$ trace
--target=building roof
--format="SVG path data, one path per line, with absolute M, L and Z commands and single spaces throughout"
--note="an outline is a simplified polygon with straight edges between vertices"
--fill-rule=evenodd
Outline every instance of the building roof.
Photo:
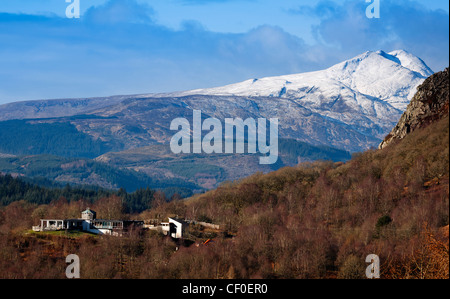
M 179 223 L 183 224 L 187 224 L 187 222 L 185 220 L 174 217 L 169 217 L 169 221 L 172 220 Z
M 90 208 L 87 208 L 86 210 L 82 212 L 83 214 L 86 213 L 93 214 L 97 212 L 90 210 Z

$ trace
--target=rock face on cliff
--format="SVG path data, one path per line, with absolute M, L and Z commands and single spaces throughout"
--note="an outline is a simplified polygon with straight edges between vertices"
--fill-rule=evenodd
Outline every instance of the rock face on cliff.
M 396 126 L 379 146 L 380 149 L 384 148 L 395 140 L 403 139 L 408 134 L 419 128 L 421 128 L 448 115 L 449 111 L 449 68 L 447 68 L 443 71 L 435 74 L 426 79 L 423 84 L 417 88 L 417 92 L 408 106 L 405 112 Z

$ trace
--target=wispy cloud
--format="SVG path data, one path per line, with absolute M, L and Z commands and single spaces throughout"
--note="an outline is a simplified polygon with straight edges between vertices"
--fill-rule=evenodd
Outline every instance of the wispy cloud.
M 262 26 L 242 34 L 226 34 L 207 31 L 202 25 L 194 21 L 186 21 L 180 30 L 173 30 L 155 23 L 152 19 L 153 9 L 134 0 L 121 1 L 113 0 L 106 4 L 89 9 L 80 20 L 68 19 L 56 17 L 40 17 L 25 15 L 2 14 L 0 24 L 1 37 L 0 60 L 0 91 L 7 100 L 15 100 L 14 95 L 20 91 L 21 97 L 30 99 L 56 97 L 79 96 L 89 96 L 172 91 L 226 84 L 256 76 L 290 73 L 316 68 L 304 55 L 309 49 L 300 38 L 287 33 L 280 28 L 268 26 Z M 29 86 L 25 91 L 22 86 Z
M 276 26 L 262 25 L 242 33 L 220 33 L 209 31 L 198 21 L 185 21 L 180 29 L 175 30 L 161 25 L 155 21 L 157 13 L 147 4 L 133 0 L 111 0 L 104 4 L 89 8 L 80 20 L 51 16 L 38 16 L 22 14 L 0 14 L 0 102 L 27 99 L 66 97 L 78 97 L 172 91 L 217 86 L 257 77 L 286 74 L 321 69 L 367 50 L 391 50 L 403 48 L 423 58 L 433 69 L 438 70 L 448 65 L 448 13 L 424 8 L 412 1 L 382 1 L 381 20 L 370 20 L 365 17 L 365 1 L 348 1 L 341 3 L 322 1 L 312 6 L 304 6 L 293 8 L 290 13 L 298 14 L 300 23 L 302 14 L 315 15 L 319 20 L 313 29 L 317 42 L 312 45 Z
M 347 55 L 355 55 L 363 51 L 381 49 L 389 50 L 398 49 L 406 49 L 424 59 L 434 70 L 440 70 L 448 66 L 449 36 L 449 14 L 442 10 L 431 10 L 414 1 L 406 0 L 381 0 L 381 19 L 369 19 L 364 16 L 367 5 L 364 1 L 351 1 L 338 3 L 331 1 L 321 1 L 314 6 L 301 6 L 290 11 L 301 15 L 314 15 L 320 19 L 319 23 L 313 30 L 317 40 L 334 47 Z
M 150 6 L 144 3 L 138 3 L 134 0 L 111 0 L 102 5 L 90 7 L 86 12 L 83 18 L 88 22 L 116 24 L 131 23 L 151 23 L 154 12 Z

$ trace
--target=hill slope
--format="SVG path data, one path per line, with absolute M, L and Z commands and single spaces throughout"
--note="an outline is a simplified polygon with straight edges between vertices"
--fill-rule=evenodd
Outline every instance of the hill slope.
M 52 256 L 60 262 L 68 251 L 76 248 L 81 260 L 88 262 L 83 278 L 138 278 L 205 279 L 292 278 L 296 279 L 327 278 L 366 278 L 366 257 L 371 254 L 379 255 L 381 278 L 449 278 L 449 114 L 440 114 L 441 108 L 427 116 L 427 122 L 381 150 L 372 150 L 356 155 L 347 163 L 318 162 L 283 168 L 268 174 L 257 174 L 237 182 L 224 184 L 215 190 L 184 200 L 177 200 L 167 203 L 156 199 L 152 208 L 139 216 L 143 219 L 165 218 L 176 215 L 190 219 L 206 219 L 220 225 L 221 232 L 202 229 L 194 225 L 185 234 L 186 238 L 211 239 L 206 245 L 189 246 L 189 242 L 179 245 L 156 235 L 132 236 L 124 243 L 122 238 L 101 238 L 83 241 L 72 245 L 63 238 L 55 239 Z M 8 233 L 24 227 L 28 229 L 41 213 L 52 212 L 57 215 L 80 210 L 79 203 L 59 203 L 41 207 L 19 202 L 0 209 L 0 231 L 0 241 L 4 249 L 11 257 L 0 264 L 5 270 L 0 273 L 8 278 L 33 277 L 63 277 L 65 263 L 54 272 L 42 271 L 42 260 L 52 263 L 47 250 L 41 250 L 42 244 L 22 233 Z M 442 88 L 448 88 L 445 84 L 429 92 L 430 108 L 439 102 L 448 107 L 448 97 L 441 98 Z M 414 108 L 410 108 L 411 115 L 421 115 Z M 120 208 L 120 202 L 116 201 L 114 208 Z M 411 123 L 417 123 L 419 119 L 413 118 Z
M 418 87 L 418 91 L 402 116 L 399 122 L 391 132 L 378 147 L 384 148 L 395 140 L 403 139 L 408 133 L 426 126 L 432 122 L 447 116 L 449 112 L 449 70 L 447 67 L 444 71 L 437 73 L 426 79 L 424 83 Z
M 381 261 L 381 275 L 385 278 L 448 278 L 449 170 L 449 114 L 439 114 L 439 108 L 428 124 L 406 134 L 404 138 L 381 150 L 371 150 L 358 155 L 346 163 L 325 163 L 301 164 L 296 167 L 284 168 L 266 175 L 256 175 L 192 198 L 187 203 L 186 216 L 191 219 L 206 217 L 222 225 L 235 234 L 232 244 L 224 245 L 231 252 L 227 259 L 220 255 L 232 268 L 234 277 L 317 278 L 329 277 L 350 278 L 365 278 L 365 257 L 369 254 L 377 254 Z M 441 97 L 445 84 L 429 94 L 430 104 L 442 103 L 448 106 L 448 97 Z M 220 251 L 218 247 L 208 252 L 212 256 Z M 412 115 L 419 115 L 412 107 Z

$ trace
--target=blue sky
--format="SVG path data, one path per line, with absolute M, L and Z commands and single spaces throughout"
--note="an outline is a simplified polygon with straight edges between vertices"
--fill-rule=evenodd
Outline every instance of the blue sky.
M 0 103 L 36 99 L 86 97 L 175 91 L 224 85 L 252 78 L 288 74 L 322 69 L 369 50 L 391 50 L 404 49 L 422 58 L 436 72 L 448 66 L 449 40 L 449 1 L 439 0 L 381 0 L 381 19 L 369 19 L 365 17 L 366 0 L 309 0 L 119 0 L 81 0 L 81 19 L 67 19 L 64 14 L 68 4 L 63 0 L 0 0 Z

